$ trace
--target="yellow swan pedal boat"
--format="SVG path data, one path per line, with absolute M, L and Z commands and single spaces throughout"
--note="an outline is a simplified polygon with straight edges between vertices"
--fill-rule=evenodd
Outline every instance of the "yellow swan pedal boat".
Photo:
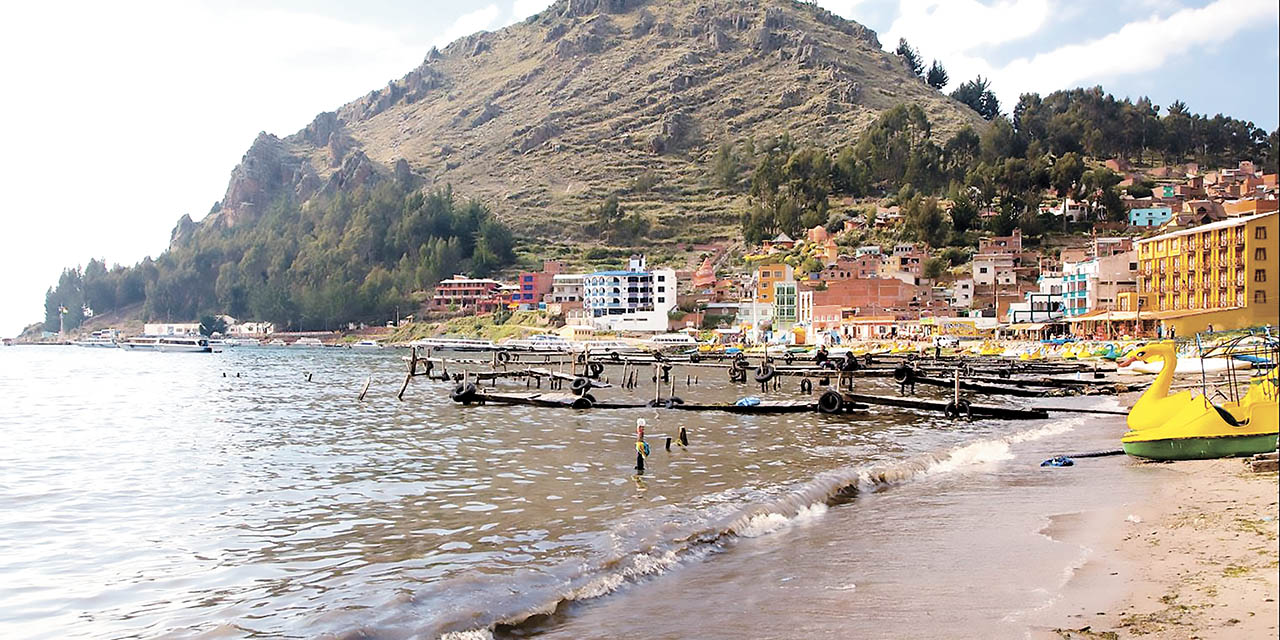
M 1274 373 L 1252 385 L 1240 402 L 1215 405 L 1206 396 L 1192 397 L 1189 392 L 1167 395 L 1177 361 L 1174 343 L 1167 341 L 1137 348 L 1124 364 L 1137 360 L 1147 361 L 1162 359 L 1164 364 L 1156 380 L 1132 408 L 1127 420 L 1129 431 L 1121 438 L 1122 448 L 1131 456 L 1157 460 L 1204 459 L 1252 455 L 1276 450 L 1280 423 L 1280 409 L 1277 404 L 1278 386 Z

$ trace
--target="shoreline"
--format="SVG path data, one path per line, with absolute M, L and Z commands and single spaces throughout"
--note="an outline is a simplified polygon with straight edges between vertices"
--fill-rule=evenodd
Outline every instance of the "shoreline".
M 1149 498 L 1128 508 L 1107 508 L 1057 516 L 1042 534 L 1060 542 L 1076 544 L 1087 550 L 1087 557 L 1067 581 L 1056 604 L 1041 615 L 1030 631 L 1032 638 L 1122 638 L 1146 636 L 1165 638 L 1244 637 L 1276 637 L 1279 612 L 1277 601 L 1280 589 L 1278 577 L 1277 472 L 1254 473 L 1238 458 L 1133 465 L 1132 472 L 1139 473 L 1149 464 L 1156 465 L 1167 479 L 1154 488 Z

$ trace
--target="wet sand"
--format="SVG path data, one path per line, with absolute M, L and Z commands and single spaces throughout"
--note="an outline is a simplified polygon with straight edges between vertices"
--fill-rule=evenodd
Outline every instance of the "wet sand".
M 1037 638 L 1121 638 L 1142 636 L 1179 639 L 1223 637 L 1258 638 L 1277 636 L 1279 586 L 1278 581 L 1277 514 L 1277 473 L 1251 473 L 1241 459 L 1227 459 L 1142 465 L 1162 468 L 1165 478 L 1150 499 L 1134 506 L 1125 513 L 1112 509 L 1065 515 L 1043 533 L 1058 540 L 1091 546 L 1095 551 L 1064 588 L 1059 605 L 1046 612 L 1032 635 Z

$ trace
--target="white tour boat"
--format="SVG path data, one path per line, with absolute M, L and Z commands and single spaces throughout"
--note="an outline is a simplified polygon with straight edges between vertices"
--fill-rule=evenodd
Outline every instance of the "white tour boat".
M 383 345 L 376 340 L 366 339 L 351 344 L 350 347 L 354 349 L 380 349 L 384 348 Z
M 212 349 L 207 338 L 200 336 L 138 336 L 120 343 L 121 347 L 128 350 L 171 352 L 211 353 Z
M 575 344 L 557 335 L 551 334 L 544 334 L 521 339 L 509 339 L 499 344 L 498 348 L 512 351 L 550 353 L 561 353 L 574 351 Z
M 316 348 L 325 346 L 320 339 L 313 337 L 301 337 L 289 346 L 295 347 Z
M 117 340 L 118 332 L 113 329 L 106 329 L 92 332 L 88 338 L 72 341 L 73 345 L 81 347 L 94 348 L 118 348 Z
M 653 347 L 659 349 L 674 349 L 696 347 L 700 344 L 697 340 L 688 334 L 680 333 L 672 333 L 666 334 L 658 335 L 648 340 L 648 344 Z
M 439 350 L 460 352 L 479 351 L 491 351 L 497 348 L 493 342 L 488 340 L 445 337 L 424 338 L 412 343 L 413 346 L 434 348 Z

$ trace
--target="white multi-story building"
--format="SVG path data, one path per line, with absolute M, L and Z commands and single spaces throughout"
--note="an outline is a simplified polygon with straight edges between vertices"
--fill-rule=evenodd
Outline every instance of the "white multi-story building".
M 801 290 L 797 292 L 796 313 L 796 323 L 802 325 L 807 326 L 811 326 L 813 322 L 814 308 L 813 291 L 809 290 Z
M 1065 299 L 1066 315 L 1079 316 L 1096 309 L 1111 309 L 1119 293 L 1137 290 L 1138 265 L 1136 249 L 1121 253 L 1093 258 L 1078 262 L 1063 264 L 1063 292 Z
M 647 269 L 644 256 L 632 256 L 626 270 L 604 271 L 583 276 L 583 307 L 590 312 L 592 325 L 598 328 L 615 331 L 665 332 L 668 327 L 668 315 L 676 306 L 676 277 L 673 269 Z
M 557 274 L 552 277 L 552 290 L 548 301 L 553 303 L 582 302 L 583 296 L 584 274 Z
M 974 281 L 971 279 L 962 279 L 954 282 L 949 299 L 950 305 L 957 308 L 967 309 L 972 307 L 974 294 Z

